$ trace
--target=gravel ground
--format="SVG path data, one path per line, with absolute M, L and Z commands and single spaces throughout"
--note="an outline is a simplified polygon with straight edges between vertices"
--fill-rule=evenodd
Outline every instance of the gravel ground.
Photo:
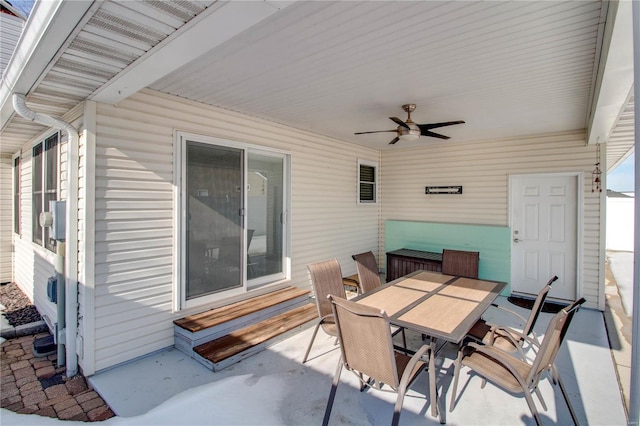
M 11 326 L 17 326 L 27 324 L 33 322 L 40 321 L 42 318 L 37 310 L 29 299 L 15 283 L 0 284 L 0 302 L 5 308 L 3 313 Z

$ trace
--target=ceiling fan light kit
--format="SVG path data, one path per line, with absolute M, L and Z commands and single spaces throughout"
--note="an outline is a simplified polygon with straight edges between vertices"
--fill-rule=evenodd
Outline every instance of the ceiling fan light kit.
M 396 133 L 396 137 L 388 143 L 390 144 L 394 144 L 399 141 L 408 142 L 415 141 L 421 136 L 435 137 L 441 139 L 448 139 L 450 137 L 429 131 L 432 129 L 452 125 L 466 123 L 462 120 L 447 122 L 424 124 L 417 124 L 412 121 L 411 114 L 416 108 L 416 104 L 405 104 L 401 107 L 408 115 L 406 121 L 403 121 L 396 117 L 389 117 L 394 123 L 398 124 L 398 128 L 391 130 L 360 132 L 355 133 L 356 135 L 363 134 L 387 132 L 392 132 Z

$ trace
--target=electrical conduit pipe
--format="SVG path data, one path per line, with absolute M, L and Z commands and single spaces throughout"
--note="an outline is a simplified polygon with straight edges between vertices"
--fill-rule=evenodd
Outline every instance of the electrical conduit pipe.
M 77 269 L 78 259 L 78 233 L 77 228 L 78 212 L 78 174 L 79 160 L 78 153 L 79 135 L 75 127 L 68 123 L 56 118 L 30 110 L 26 105 L 25 96 L 21 94 L 12 94 L 13 107 L 17 114 L 26 119 L 67 132 L 68 137 L 67 152 L 67 190 L 66 211 L 65 260 L 64 275 L 66 302 L 65 314 L 66 325 L 62 333 L 65 341 L 66 357 L 66 377 L 72 377 L 78 373 L 78 358 L 76 352 L 76 344 L 78 313 L 78 283 L 77 279 L 78 273 Z M 59 324 L 65 323 L 58 318 Z

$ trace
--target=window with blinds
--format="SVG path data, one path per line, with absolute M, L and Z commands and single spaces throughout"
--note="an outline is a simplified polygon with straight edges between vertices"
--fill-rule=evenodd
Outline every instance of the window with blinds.
M 377 164 L 375 163 L 367 162 L 359 160 L 358 163 L 358 203 L 377 203 Z

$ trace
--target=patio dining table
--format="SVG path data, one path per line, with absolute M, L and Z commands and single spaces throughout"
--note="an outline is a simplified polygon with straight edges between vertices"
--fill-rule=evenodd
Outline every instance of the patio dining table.
M 418 270 L 388 283 L 377 289 L 356 297 L 351 300 L 386 311 L 391 324 L 415 331 L 430 338 L 429 373 L 431 404 L 431 412 L 434 417 L 439 416 L 440 423 L 446 423 L 446 409 L 438 407 L 435 360 L 439 352 L 438 345 L 442 348 L 446 343 L 460 344 L 470 329 L 497 297 L 507 284 L 503 282 L 475 279 L 443 274 L 439 272 Z

